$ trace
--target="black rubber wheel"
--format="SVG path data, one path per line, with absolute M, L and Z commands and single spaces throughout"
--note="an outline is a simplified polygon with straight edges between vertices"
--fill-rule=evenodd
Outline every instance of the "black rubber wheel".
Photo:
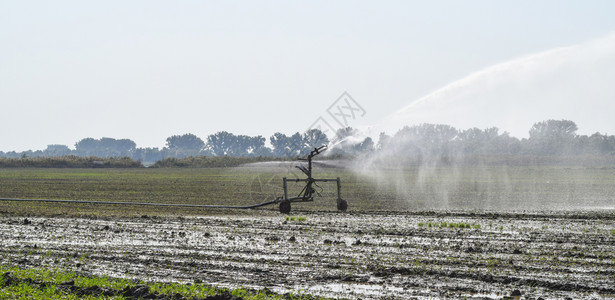
M 279 207 L 279 211 L 284 214 L 289 214 L 291 210 L 291 202 L 289 201 L 281 201 Z
M 337 209 L 340 211 L 345 212 L 347 210 L 348 206 L 347 201 L 343 200 L 339 200 L 337 204 Z

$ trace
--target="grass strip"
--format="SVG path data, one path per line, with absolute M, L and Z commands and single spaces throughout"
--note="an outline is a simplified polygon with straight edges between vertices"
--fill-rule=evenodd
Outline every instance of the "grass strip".
M 305 294 L 297 294 L 289 293 L 282 295 L 272 292 L 267 289 L 256 291 L 243 288 L 230 289 L 215 287 L 199 283 L 192 284 L 149 282 L 142 282 L 110 277 L 82 275 L 71 272 L 43 268 L 39 269 L 27 269 L 0 264 L 0 299 L 170 299 L 243 300 L 263 300 L 294 299 L 301 300 L 326 299 Z

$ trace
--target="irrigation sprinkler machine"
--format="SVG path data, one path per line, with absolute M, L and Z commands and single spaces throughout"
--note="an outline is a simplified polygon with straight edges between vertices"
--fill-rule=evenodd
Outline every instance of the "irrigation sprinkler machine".
M 341 182 L 340 177 L 333 179 L 317 179 L 313 177 L 312 158 L 326 150 L 328 146 L 325 145 L 315 148 L 308 154 L 306 158 L 299 158 L 299 160 L 307 162 L 307 167 L 303 165 L 294 166 L 302 171 L 307 177 L 302 179 L 301 178 L 291 179 L 284 177 L 283 180 L 284 197 L 279 197 L 272 203 L 279 203 L 279 210 L 281 213 L 288 214 L 291 209 L 291 203 L 296 202 L 310 202 L 314 201 L 314 195 L 320 195 L 313 186 L 317 186 L 317 182 L 336 182 L 337 188 L 337 209 L 340 211 L 346 211 L 348 206 L 347 201 L 343 200 L 341 196 Z M 301 191 L 297 196 L 289 197 L 288 192 L 288 182 L 305 182 L 305 185 Z

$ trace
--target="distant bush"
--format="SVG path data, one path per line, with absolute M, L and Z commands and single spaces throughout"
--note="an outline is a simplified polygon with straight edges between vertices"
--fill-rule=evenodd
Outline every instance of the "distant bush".
M 40 157 L 4 158 L 0 158 L 0 168 L 138 168 L 143 166 L 140 162 L 136 161 L 129 157 L 119 157 L 103 158 L 91 156 L 89 157 L 85 157 L 73 155 L 66 155 L 68 156 L 46 157 Z
M 196 168 L 204 168 L 233 167 L 249 163 L 272 161 L 278 161 L 283 159 L 276 159 L 269 157 L 242 157 L 220 156 L 210 157 L 212 156 L 189 156 L 191 157 L 179 158 L 171 157 L 158 161 L 151 166 L 153 168 L 179 168 L 183 167 Z

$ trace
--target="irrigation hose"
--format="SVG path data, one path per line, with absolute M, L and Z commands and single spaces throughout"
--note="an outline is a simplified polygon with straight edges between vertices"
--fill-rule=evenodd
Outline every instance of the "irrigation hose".
M 279 200 L 274 200 L 253 205 L 244 206 L 222 205 L 212 205 L 190 204 L 161 203 L 132 202 L 103 201 L 79 200 L 71 200 L 49 199 L 30 199 L 8 198 L 0 198 L 0 201 L 32 202 L 40 202 L 63 203 L 86 204 L 120 205 L 128 205 L 151 206 L 174 207 L 210 208 L 231 209 L 249 209 L 256 208 L 277 203 L 279 203 Z

